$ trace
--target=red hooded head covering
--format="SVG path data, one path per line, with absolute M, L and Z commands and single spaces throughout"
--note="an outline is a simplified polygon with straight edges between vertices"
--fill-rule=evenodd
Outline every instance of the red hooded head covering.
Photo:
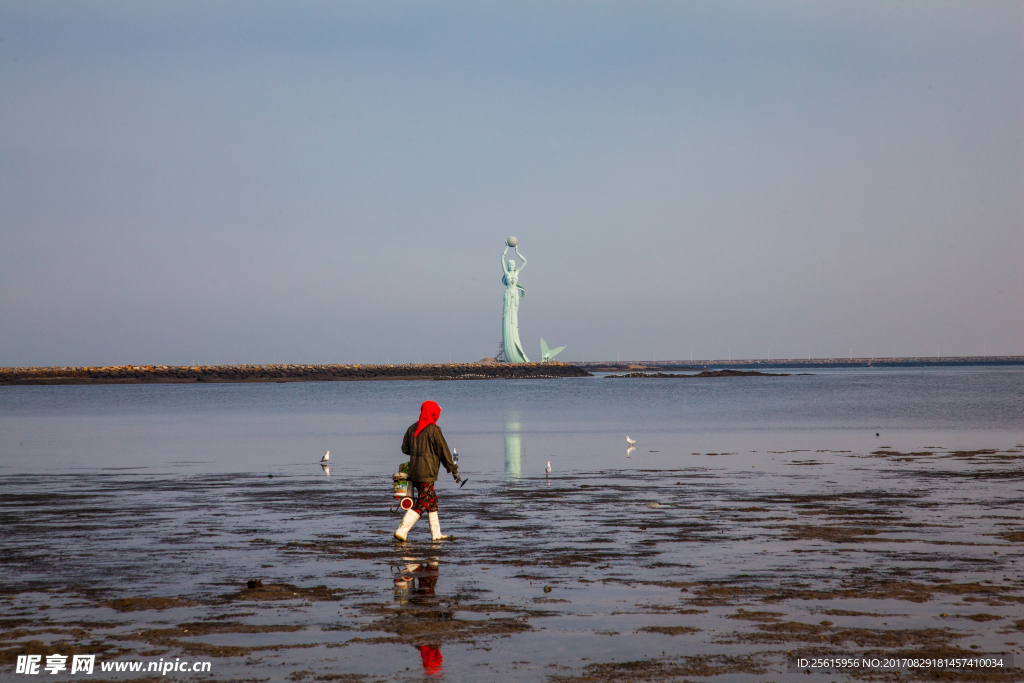
M 440 415 L 441 409 L 436 402 L 427 400 L 421 405 L 421 411 L 417 426 L 414 434 L 414 438 L 418 436 L 421 431 L 429 424 L 435 424 Z

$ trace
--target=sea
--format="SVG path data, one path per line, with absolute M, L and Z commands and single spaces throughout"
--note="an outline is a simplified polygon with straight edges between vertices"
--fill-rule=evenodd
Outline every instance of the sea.
M 845 680 L 865 670 L 798 666 L 842 657 L 912 677 L 937 672 L 909 664 L 988 656 L 1019 679 L 1024 620 L 1024 366 L 763 370 L 772 376 L 512 380 L 187 384 L 0 387 L 0 680 L 23 680 L 18 657 L 85 654 L 102 664 L 175 662 L 166 679 L 394 681 L 804 680 L 813 667 L 818 680 Z M 462 487 L 442 470 L 436 486 L 442 530 L 454 538 L 432 544 L 423 518 L 404 544 L 394 542 L 393 474 L 405 460 L 400 441 L 426 399 L 443 407 L 438 425 L 457 454 Z M 107 680 L 133 680 L 144 674 L 109 669 Z M 208 671 L 182 671 L 180 662 L 207 662 Z M 67 667 L 46 680 L 79 680 Z

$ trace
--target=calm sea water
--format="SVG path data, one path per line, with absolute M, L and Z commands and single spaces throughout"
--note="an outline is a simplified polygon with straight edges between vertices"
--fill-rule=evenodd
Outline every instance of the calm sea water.
M 390 473 L 402 458 L 399 448 L 404 429 L 417 418 L 419 403 L 430 398 L 443 406 L 440 424 L 451 446 L 459 448 L 465 473 L 503 473 L 511 477 L 541 473 L 549 460 L 556 472 L 690 466 L 696 455 L 710 452 L 743 453 L 805 449 L 861 450 L 887 446 L 898 450 L 1008 447 L 1024 441 L 1024 367 L 997 368 L 877 369 L 821 371 L 804 376 L 694 379 L 608 379 L 604 377 L 554 380 L 452 382 L 335 382 L 329 383 L 0 387 L 0 473 L 53 473 L 108 468 L 134 468 L 152 471 L 295 473 L 330 450 L 336 473 Z M 626 457 L 626 435 L 638 440 L 637 450 Z

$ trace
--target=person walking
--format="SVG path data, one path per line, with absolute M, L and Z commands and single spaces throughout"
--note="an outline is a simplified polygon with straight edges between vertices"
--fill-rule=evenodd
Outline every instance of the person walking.
M 405 433 L 401 449 L 403 453 L 410 456 L 409 478 L 416 492 L 416 503 L 405 515 L 394 535 L 399 541 L 406 541 L 407 535 L 413 526 L 424 513 L 428 514 L 432 541 L 438 541 L 448 537 L 441 532 L 438 514 L 438 500 L 434 488 L 441 464 L 451 474 L 456 482 L 461 482 L 458 470 L 441 430 L 436 423 L 442 410 L 435 401 L 425 401 L 422 405 L 419 419 L 409 427 Z

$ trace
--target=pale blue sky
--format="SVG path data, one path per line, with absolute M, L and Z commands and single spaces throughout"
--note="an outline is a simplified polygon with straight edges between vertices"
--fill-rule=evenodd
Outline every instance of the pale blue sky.
M 766 357 L 899 355 L 1024 354 L 1024 5 L 1020 2 L 541 3 L 274 3 L 8 2 L 0 13 L 0 365 L 229 362 L 354 362 L 475 360 L 494 353 L 499 338 L 503 286 L 498 261 L 506 235 L 515 234 L 528 260 L 519 329 L 528 355 L 538 356 L 541 334 L 568 359 Z

